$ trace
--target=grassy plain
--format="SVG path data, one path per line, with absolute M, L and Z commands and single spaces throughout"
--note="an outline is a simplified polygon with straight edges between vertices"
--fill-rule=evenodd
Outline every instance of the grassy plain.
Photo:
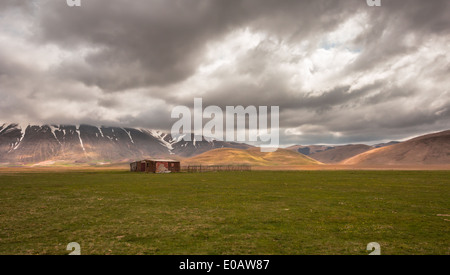
M 369 242 L 379 242 L 382 254 L 450 254 L 450 171 L 276 171 L 228 172 L 193 174 L 142 174 L 123 171 L 76 171 L 10 172 L 3 170 L 0 174 L 0 254 L 68 254 L 66 247 L 69 242 L 80 242 L 82 254 L 235 254 L 242 255 L 265 254 L 295 255 L 304 254 L 346 254 L 367 255 L 366 247 Z

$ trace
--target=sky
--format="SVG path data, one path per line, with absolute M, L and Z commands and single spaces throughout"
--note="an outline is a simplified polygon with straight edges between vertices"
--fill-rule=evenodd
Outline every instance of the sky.
M 450 129 L 450 57 L 448 53 L 450 42 L 450 0 L 382 0 L 382 7 L 369 7 L 365 0 L 132 0 L 81 0 L 81 7 L 69 7 L 64 0 L 1 0 L 0 5 L 0 122 L 5 123 L 58 124 L 84 124 L 147 128 L 168 131 L 176 120 L 171 118 L 171 110 L 178 105 L 193 107 L 194 98 L 202 98 L 204 106 L 217 105 L 225 110 L 225 106 L 280 106 L 280 138 L 282 144 L 320 144 L 375 143 L 412 137 L 426 133 Z

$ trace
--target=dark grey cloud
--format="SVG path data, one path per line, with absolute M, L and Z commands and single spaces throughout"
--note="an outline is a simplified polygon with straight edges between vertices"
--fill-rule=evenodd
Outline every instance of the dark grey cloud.
M 152 0 L 125 1 L 121 0 L 82 0 L 81 8 L 69 8 L 64 1 L 37 0 L 33 1 L 0 1 L 0 92 L 0 116 L 7 120 L 39 120 L 45 123 L 88 123 L 171 129 L 170 109 L 177 104 L 192 106 L 194 97 L 202 97 L 205 105 L 280 106 L 284 143 L 338 143 L 370 141 L 400 137 L 449 128 L 449 84 L 450 60 L 447 49 L 450 38 L 450 2 L 446 0 L 420 1 L 382 1 L 382 7 L 369 8 L 364 0 L 273 1 L 269 0 Z
M 89 54 L 82 60 L 72 63 L 63 63 L 59 70 L 61 75 L 77 79 L 89 85 L 97 86 L 108 91 L 119 91 L 124 89 L 149 86 L 162 86 L 184 80 L 196 71 L 196 67 L 201 61 L 201 55 L 205 43 L 224 33 L 229 27 L 241 20 L 240 18 L 231 19 L 226 14 L 234 14 L 234 11 L 239 11 L 239 5 L 233 5 L 232 1 L 219 1 L 215 2 L 191 0 L 183 1 L 134 1 L 125 4 L 124 1 L 112 0 L 104 1 L 85 1 L 82 7 L 77 10 L 68 9 L 64 4 L 56 5 L 52 3 L 41 8 L 45 12 L 41 16 L 40 28 L 38 38 L 44 42 L 57 43 L 66 47 L 75 49 L 86 46 L 101 49 L 93 53 Z
M 77 62 L 63 63 L 58 70 L 62 76 L 74 78 L 90 85 L 94 85 L 109 91 L 119 91 L 124 89 L 157 85 L 167 85 L 184 80 L 193 74 L 201 62 L 206 44 L 222 36 L 232 29 L 247 26 L 257 30 L 270 31 L 289 40 L 296 41 L 310 35 L 333 29 L 343 20 L 362 6 L 360 1 L 355 0 L 345 1 L 288 1 L 222 0 L 214 1 L 204 0 L 168 1 L 133 1 L 126 4 L 121 0 L 86 0 L 78 10 L 68 8 L 64 3 L 44 2 L 40 8 L 39 25 L 35 38 L 44 43 L 56 43 L 68 48 L 91 47 L 99 50 L 87 55 L 84 59 Z
M 385 1 L 382 9 L 375 10 L 371 15 L 370 20 L 371 25 L 369 29 L 357 37 L 354 41 L 366 49 L 351 69 L 356 70 L 369 69 L 373 66 L 377 66 L 387 60 L 398 55 L 407 55 L 422 45 L 430 36 L 437 35 L 448 35 L 450 23 L 450 2 L 448 1 L 413 1 Z M 405 43 L 408 38 L 410 43 Z

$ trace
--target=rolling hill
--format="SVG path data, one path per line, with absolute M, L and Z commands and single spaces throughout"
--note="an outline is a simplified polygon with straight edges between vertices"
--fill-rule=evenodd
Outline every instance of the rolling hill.
M 223 165 L 244 164 L 256 166 L 268 166 L 291 165 L 319 165 L 321 163 L 302 154 L 285 149 L 279 149 L 274 152 L 266 153 L 260 152 L 260 148 L 240 149 L 222 148 L 224 149 L 215 149 L 191 158 L 186 159 L 182 161 L 183 165 L 193 164 L 212 165 Z
M 350 165 L 429 165 L 450 164 L 450 130 L 441 132 L 418 137 L 410 140 L 386 147 L 379 148 L 368 151 L 343 161 L 339 164 Z

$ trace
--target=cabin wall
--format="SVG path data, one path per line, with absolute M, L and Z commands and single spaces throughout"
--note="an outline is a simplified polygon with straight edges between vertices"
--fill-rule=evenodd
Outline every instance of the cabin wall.
M 138 162 L 130 163 L 130 171 L 137 172 L 158 173 L 162 173 L 165 171 L 176 172 L 180 172 L 181 170 L 181 166 L 180 162 L 155 161 L 140 161 Z

